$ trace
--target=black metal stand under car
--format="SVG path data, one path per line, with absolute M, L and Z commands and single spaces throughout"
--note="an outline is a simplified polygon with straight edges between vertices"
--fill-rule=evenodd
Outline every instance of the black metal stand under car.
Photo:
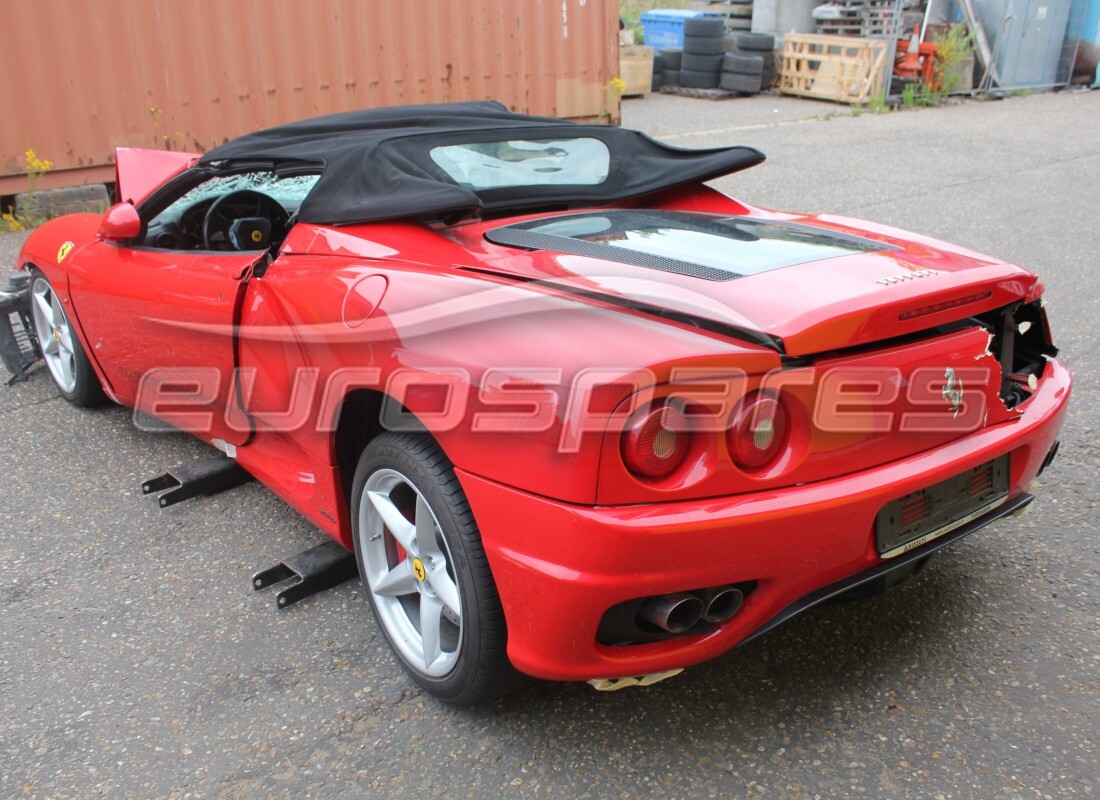
M 12 376 L 7 382 L 9 386 L 18 381 L 25 381 L 29 370 L 41 356 L 41 350 L 34 333 L 31 317 L 30 275 L 26 273 L 9 275 L 7 286 L 0 294 L 0 358 Z
M 287 583 L 277 595 L 277 607 L 283 608 L 346 581 L 358 574 L 354 555 L 334 541 L 327 541 L 288 558 L 271 568 L 255 573 L 252 586 L 257 590 L 279 583 Z M 0 293 L 0 358 L 12 376 L 5 382 L 9 385 L 27 380 L 29 371 L 42 356 L 31 316 L 30 273 L 16 273 L 9 276 L 7 285 Z M 165 508 L 191 498 L 213 494 L 249 482 L 253 477 L 237 463 L 229 459 L 216 457 L 181 466 L 144 482 L 142 486 L 143 495 L 158 494 L 158 506 Z

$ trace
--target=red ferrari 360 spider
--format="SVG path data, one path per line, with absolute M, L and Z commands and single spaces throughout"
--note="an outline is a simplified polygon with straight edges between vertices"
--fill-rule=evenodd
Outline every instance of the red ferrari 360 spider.
M 45 224 L 28 239 L 15 267 L 29 272 L 30 324 L 60 394 L 80 407 L 109 398 L 200 436 L 353 553 L 376 619 L 403 668 L 433 695 L 453 703 L 487 702 L 531 676 L 615 686 L 652 682 L 742 644 L 816 603 L 857 587 L 882 587 L 920 568 L 935 550 L 1027 505 L 1033 480 L 1054 456 L 1072 380 L 1054 356 L 1039 279 L 1017 266 L 900 230 L 840 217 L 779 213 L 728 198 L 702 183 L 764 161 L 752 147 L 677 150 L 634 131 L 513 114 L 494 102 L 359 111 L 295 123 L 240 137 L 202 155 L 127 149 L 117 153 L 119 203 L 102 216 L 72 215 Z

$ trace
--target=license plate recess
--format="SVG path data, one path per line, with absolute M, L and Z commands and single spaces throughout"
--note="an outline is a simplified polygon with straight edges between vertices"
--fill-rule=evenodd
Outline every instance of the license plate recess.
M 1007 499 L 1009 482 L 1009 456 L 1006 454 L 965 472 L 887 503 L 877 515 L 875 528 L 877 548 L 880 556 L 886 558 L 899 555 L 947 533 L 1001 505 Z

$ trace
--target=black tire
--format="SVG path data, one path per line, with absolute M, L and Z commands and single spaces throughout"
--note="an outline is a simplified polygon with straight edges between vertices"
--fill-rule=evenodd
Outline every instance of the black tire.
M 774 48 L 775 41 L 773 36 L 769 34 L 749 33 L 739 33 L 737 36 L 737 46 L 740 51 L 750 51 L 771 52 Z
M 726 53 L 723 59 L 722 72 L 729 74 L 762 75 L 764 68 L 764 60 L 763 56 L 738 53 Z
M 682 48 L 676 47 L 667 47 L 661 49 L 660 53 L 662 60 L 664 70 L 679 70 L 682 65 Z
M 678 87 L 680 84 L 680 70 L 673 70 L 665 69 L 662 74 L 662 82 L 663 86 L 672 87 Z
M 663 58 L 660 53 L 659 53 L 654 56 L 653 65 L 653 73 L 658 74 L 662 72 L 665 67 Z
M 723 73 L 721 77 L 720 88 L 728 91 L 732 91 L 744 94 L 756 94 L 760 92 L 762 88 L 762 78 L 759 74 L 754 76 L 732 73 Z
M 80 341 L 79 337 L 62 301 L 54 295 L 53 287 L 42 271 L 31 269 L 32 318 L 36 337 L 48 369 L 61 396 L 76 407 L 93 407 L 105 403 L 108 399 Z
M 686 69 L 682 69 L 679 74 L 679 85 L 686 88 L 717 88 L 719 81 L 719 72 L 703 72 Z
M 455 705 L 473 705 L 491 702 L 522 686 L 528 680 L 512 667 L 506 654 L 507 632 L 503 611 L 472 512 L 448 458 L 429 434 L 386 432 L 374 438 L 362 453 L 354 476 L 350 505 L 354 546 L 360 573 L 374 616 L 398 661 L 414 681 L 439 700 Z M 418 542 L 415 533 L 405 540 L 415 543 L 401 556 L 391 527 L 375 502 L 380 496 L 390 512 L 401 514 L 412 527 L 408 507 L 418 508 L 422 498 L 430 512 L 429 524 L 437 540 L 428 545 Z M 420 604 L 429 596 L 438 603 L 436 656 L 427 661 L 428 644 L 421 635 Z M 370 582 L 391 569 L 395 571 L 409 563 L 408 591 L 376 594 Z M 453 622 L 454 612 L 445 605 L 448 594 L 459 602 L 458 623 Z M 415 654 L 415 637 L 420 635 L 421 664 L 416 664 L 404 649 Z M 444 674 L 430 675 L 431 666 L 440 661 L 450 669 Z M 375 501 L 366 496 L 369 486 Z M 400 645 L 393 637 L 402 633 Z
M 723 54 L 711 55 L 701 55 L 685 52 L 682 61 L 682 71 L 690 71 L 712 73 L 716 73 L 721 70 L 723 58 Z
M 721 55 L 724 51 L 724 42 L 723 37 L 711 36 L 684 36 L 684 42 L 683 51 L 685 55 L 691 54 L 700 55 Z
M 725 33 L 724 24 L 724 20 L 720 17 L 689 17 L 684 20 L 684 32 L 685 36 L 703 36 L 707 37 L 716 36 L 721 36 Z
M 654 71 L 651 80 L 651 92 L 658 92 L 661 88 L 663 84 L 663 76 L 661 71 Z
M 765 86 L 774 83 L 776 75 L 776 68 L 773 60 L 770 55 L 765 54 L 764 61 L 764 66 L 762 70 L 762 75 Z

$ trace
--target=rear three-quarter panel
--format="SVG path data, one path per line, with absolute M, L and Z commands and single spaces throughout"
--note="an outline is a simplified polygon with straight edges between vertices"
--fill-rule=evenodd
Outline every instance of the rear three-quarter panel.
M 243 462 L 251 451 L 281 453 L 289 466 L 275 487 L 313 520 L 338 519 L 322 527 L 344 539 L 349 528 L 338 476 L 303 487 L 290 466 L 296 459 L 333 467 L 337 464 L 336 430 L 345 397 L 360 388 L 383 394 L 409 413 L 404 423 L 427 428 L 457 467 L 486 478 L 572 503 L 596 502 L 601 442 L 610 416 L 626 396 L 666 379 L 673 365 L 763 372 L 777 364 L 775 353 L 594 304 L 456 270 L 362 259 L 285 255 L 249 286 L 241 319 L 241 369 L 245 376 L 247 405 L 258 433 L 253 444 L 238 451 Z

